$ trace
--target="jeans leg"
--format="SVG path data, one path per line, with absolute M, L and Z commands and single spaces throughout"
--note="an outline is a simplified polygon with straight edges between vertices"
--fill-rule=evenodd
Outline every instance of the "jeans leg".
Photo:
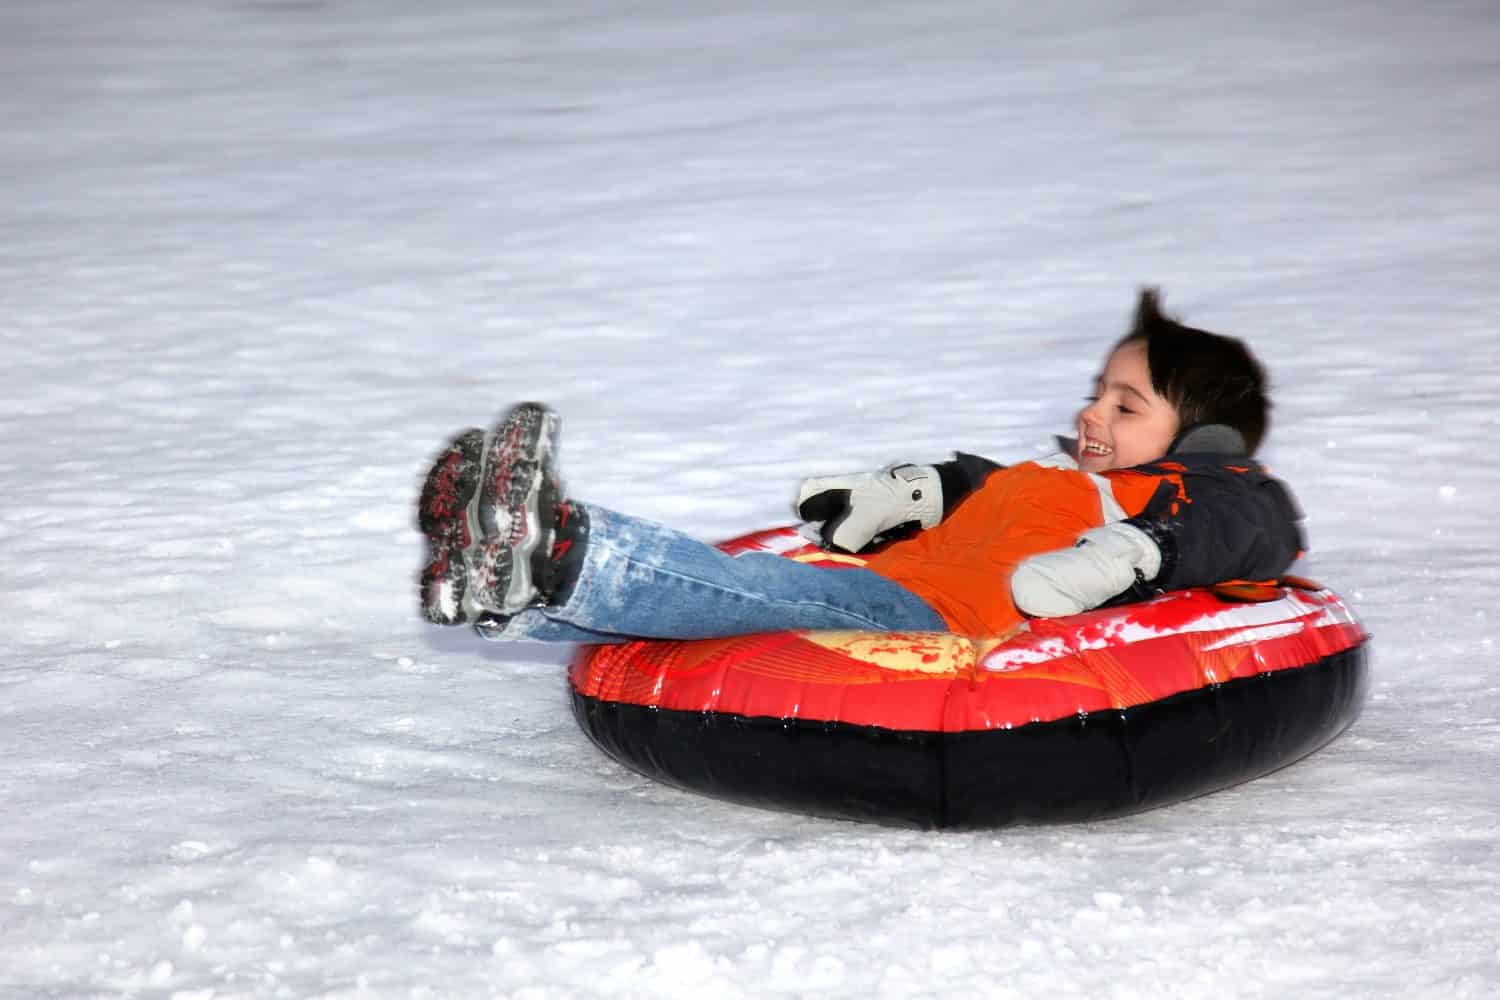
M 795 629 L 819 630 L 942 631 L 948 626 L 924 601 L 894 582 L 865 569 L 816 567 L 762 552 L 730 557 L 712 546 L 665 527 L 589 505 L 590 535 L 578 581 L 565 607 L 537 609 L 549 623 L 573 626 L 568 630 L 546 628 L 528 613 L 512 621 L 503 637 L 569 641 L 598 641 L 598 633 L 640 638 L 693 639 Z M 592 637 L 579 640 L 578 628 Z
M 492 641 L 506 641 L 521 640 L 539 642 L 560 643 L 616 644 L 629 641 L 634 637 L 620 634 L 590 630 L 548 617 L 541 608 L 529 608 L 517 614 L 501 625 L 475 624 L 475 632 L 483 638 Z

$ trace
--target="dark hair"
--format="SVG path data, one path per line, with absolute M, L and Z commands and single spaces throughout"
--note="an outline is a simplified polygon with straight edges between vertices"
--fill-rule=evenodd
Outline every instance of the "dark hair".
M 1269 404 L 1265 371 L 1241 340 L 1184 325 L 1161 313 L 1157 289 L 1142 289 L 1131 330 L 1115 347 L 1134 341 L 1144 341 L 1153 389 L 1172 404 L 1178 414 L 1180 431 L 1202 424 L 1224 424 L 1236 429 L 1244 439 L 1248 453 L 1255 453 L 1267 432 Z

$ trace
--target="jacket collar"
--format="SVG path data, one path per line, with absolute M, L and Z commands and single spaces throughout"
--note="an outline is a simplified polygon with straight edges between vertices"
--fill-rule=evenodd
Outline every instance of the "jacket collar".
M 1178 457 L 1186 455 L 1215 455 L 1236 458 L 1248 458 L 1244 437 L 1235 429 L 1225 424 L 1211 423 L 1194 425 L 1180 431 L 1168 448 L 1167 456 Z M 1068 467 L 1076 467 L 1078 442 L 1076 438 L 1059 435 L 1053 438 L 1063 457 L 1069 459 L 1071 463 Z M 1041 460 L 1039 464 L 1055 465 L 1050 456 L 1047 460 Z

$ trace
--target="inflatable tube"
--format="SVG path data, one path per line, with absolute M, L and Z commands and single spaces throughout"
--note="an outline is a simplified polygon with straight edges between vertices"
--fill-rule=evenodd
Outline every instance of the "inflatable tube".
M 825 816 L 931 828 L 995 827 L 1020 822 L 1082 821 L 1125 815 L 1228 787 L 1285 766 L 1326 744 L 1354 721 L 1367 693 L 1367 634 L 1336 595 L 1303 580 L 1282 585 L 1173 592 L 1153 600 L 1060 619 L 1031 621 L 1014 635 L 985 638 L 943 633 L 789 632 L 687 642 L 644 642 L 582 648 L 569 671 L 573 710 L 584 731 L 604 751 L 636 771 L 682 788 L 740 802 Z M 829 558 L 790 527 L 746 536 L 721 545 L 726 551 L 773 551 L 812 562 Z

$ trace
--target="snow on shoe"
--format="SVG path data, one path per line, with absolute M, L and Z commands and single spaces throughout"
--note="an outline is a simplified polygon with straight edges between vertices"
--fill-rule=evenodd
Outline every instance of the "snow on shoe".
M 537 568 L 550 554 L 556 508 L 562 495 L 555 468 L 555 455 L 560 423 L 558 415 L 540 403 L 520 403 L 496 427 L 487 445 L 477 510 L 481 537 L 470 558 L 470 597 L 476 605 L 496 614 L 512 615 L 543 600 L 537 588 Z

